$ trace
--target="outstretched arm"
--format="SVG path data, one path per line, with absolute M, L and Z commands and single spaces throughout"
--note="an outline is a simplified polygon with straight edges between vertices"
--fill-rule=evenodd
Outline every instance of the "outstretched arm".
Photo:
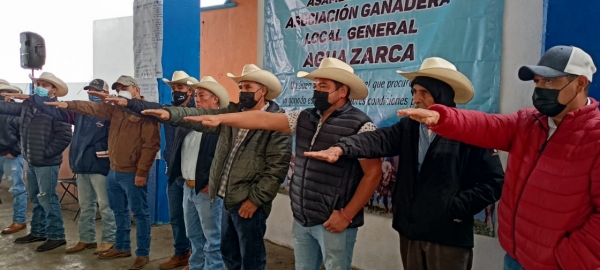
M 245 112 L 233 113 L 214 115 L 188 116 L 183 119 L 186 121 L 200 123 L 206 127 L 216 127 L 220 125 L 225 125 L 243 129 L 257 129 L 277 131 L 288 134 L 292 133 L 288 119 L 285 114 L 277 113 L 272 113 L 264 111 L 247 111 Z

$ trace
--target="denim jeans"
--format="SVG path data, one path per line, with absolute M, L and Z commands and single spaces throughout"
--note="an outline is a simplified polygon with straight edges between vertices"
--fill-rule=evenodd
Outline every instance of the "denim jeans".
M 258 270 L 265 269 L 266 265 L 266 252 L 263 238 L 266 230 L 266 220 L 267 216 L 262 207 L 258 208 L 250 219 L 243 218 L 238 214 L 241 204 L 230 211 L 223 209 L 221 235 L 221 250 L 224 262 L 228 270 Z
M 59 166 L 50 166 L 38 167 L 29 165 L 27 169 L 27 188 L 30 201 L 33 205 L 33 212 L 32 216 L 30 234 L 34 236 L 45 237 L 49 240 L 64 240 L 65 238 L 61 209 L 56 189 L 57 185 Z
M 131 220 L 129 211 L 133 212 L 135 220 L 136 230 L 137 249 L 135 253 L 137 257 L 149 255 L 150 241 L 150 216 L 147 201 L 147 186 L 141 187 L 135 186 L 135 173 L 121 173 L 110 170 L 107 179 L 107 188 L 110 207 L 114 213 L 116 224 L 116 234 L 115 249 L 119 251 L 131 251 L 130 233 L 131 227 Z
M 104 243 L 114 243 L 115 239 L 115 218 L 113 212 L 109 206 L 106 184 L 106 176 L 99 174 L 77 174 L 77 187 L 79 195 L 78 197 L 81 214 L 78 225 L 79 229 L 79 238 L 81 242 L 88 243 L 96 243 L 96 227 L 95 223 L 96 213 L 96 204 L 97 202 L 102 219 L 102 234 L 101 241 Z
M 221 241 L 221 223 L 223 207 L 223 203 L 222 199 L 217 197 L 215 201 L 211 203 L 210 195 L 200 192 L 196 194 L 195 188 L 191 188 L 184 184 L 183 205 L 183 209 L 185 216 L 186 231 L 192 246 L 192 254 L 189 260 L 189 266 L 191 270 L 204 270 L 223 269 L 223 260 L 220 249 Z
M 518 262 L 510 256 L 511 255 L 506 254 L 504 260 L 504 270 L 524 270 L 524 269 L 520 264 L 519 262 Z
M 14 158 L 9 158 L 5 156 L 0 156 L 0 182 L 3 174 L 5 176 L 9 184 L 9 191 L 13 198 L 13 223 L 24 224 L 26 223 L 27 199 L 27 192 L 25 187 L 25 183 L 23 179 L 23 157 L 20 155 Z
M 310 227 L 304 227 L 294 220 L 293 227 L 293 241 L 295 261 L 295 266 L 297 270 L 319 270 L 323 261 L 326 270 L 347 270 L 351 269 L 354 246 L 356 242 L 358 228 L 349 228 L 340 233 L 332 233 L 328 231 L 321 225 L 317 225 Z
M 173 235 L 175 256 L 181 256 L 187 253 L 190 249 L 190 241 L 186 235 L 186 228 L 184 218 L 183 199 L 184 201 L 184 180 L 176 180 L 168 184 L 168 197 L 170 221 Z

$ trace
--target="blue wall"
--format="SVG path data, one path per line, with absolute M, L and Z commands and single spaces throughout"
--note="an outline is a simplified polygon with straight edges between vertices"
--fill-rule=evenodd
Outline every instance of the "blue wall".
M 590 54 L 596 66 L 600 66 L 600 18 L 599 14 L 600 8 L 600 1 L 596 0 L 544 0 L 545 16 L 545 28 L 542 46 L 544 51 L 556 45 L 570 45 L 578 47 Z M 596 73 L 590 88 L 590 96 L 594 97 L 596 100 L 600 100 L 600 74 Z

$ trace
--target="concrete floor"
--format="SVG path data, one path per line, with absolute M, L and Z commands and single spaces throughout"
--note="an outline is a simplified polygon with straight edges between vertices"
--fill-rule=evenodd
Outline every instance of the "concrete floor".
M 24 230 L 12 235 L 0 235 L 0 269 L 48 270 L 56 269 L 127 269 L 133 263 L 135 256 L 110 260 L 99 260 L 93 254 L 93 249 L 74 254 L 65 254 L 64 246 L 51 251 L 40 253 L 33 250 L 43 242 L 19 245 L 12 242 L 16 238 L 25 235 L 29 232 Z M 159 269 L 159 264 L 167 260 L 172 256 L 173 246 L 171 227 L 167 225 L 152 227 L 152 234 L 150 262 L 145 269 Z M 267 242 L 267 269 L 288 270 L 294 269 L 293 250 Z M 62 213 L 67 240 L 67 246 L 74 245 L 78 239 L 77 221 L 72 221 L 79 206 L 68 194 L 62 202 L 63 209 Z M 3 202 L 0 206 L 0 229 L 12 223 L 12 198 L 8 192 L 6 181 L 2 181 L 0 185 L 0 197 Z M 132 226 L 132 250 L 135 250 L 135 230 Z M 29 205 L 28 218 L 28 224 L 31 218 L 31 205 Z M 99 219 L 96 224 L 99 232 L 101 223 Z

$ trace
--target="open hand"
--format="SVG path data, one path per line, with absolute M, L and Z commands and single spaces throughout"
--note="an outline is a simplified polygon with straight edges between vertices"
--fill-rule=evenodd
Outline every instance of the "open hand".
M 13 93 L 1 93 L 0 95 L 1 95 L 5 97 L 5 101 L 9 101 L 13 99 L 28 100 L 30 99 L 30 96 L 25 94 Z
M 128 105 L 128 101 L 126 98 L 111 96 L 109 96 L 105 98 L 104 101 L 124 107 L 125 107 Z
M 44 102 L 45 105 L 50 106 L 55 106 L 57 108 L 62 109 L 66 109 L 68 108 L 68 104 L 65 102 Z
M 429 126 L 433 126 L 437 124 L 439 120 L 440 116 L 438 112 L 436 111 L 424 109 L 412 108 L 408 108 L 410 109 L 406 109 L 398 110 L 397 115 L 401 117 L 403 116 L 407 116 L 414 120 L 425 124 Z
M 148 109 L 150 110 L 145 110 L 141 112 L 142 114 L 155 117 L 160 119 L 163 120 L 169 120 L 170 116 L 170 113 L 167 111 L 163 109 Z
M 306 152 L 303 154 L 307 157 L 308 157 L 329 162 L 330 163 L 335 163 L 343 153 L 343 150 L 339 147 L 331 147 L 327 149 L 319 151 L 310 152 Z
M 220 125 L 222 121 L 218 115 L 204 115 L 200 116 L 190 116 L 184 117 L 184 120 L 190 122 L 200 122 L 203 126 L 210 127 L 216 127 Z
M 104 100 L 108 97 L 111 96 L 107 93 L 98 91 L 88 91 L 88 93 L 89 95 L 97 97 L 103 100 Z

